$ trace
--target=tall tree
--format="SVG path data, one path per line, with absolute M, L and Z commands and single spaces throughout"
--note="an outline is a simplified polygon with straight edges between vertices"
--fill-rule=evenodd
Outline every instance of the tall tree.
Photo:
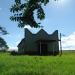
M 34 17 L 34 12 L 36 9 L 37 17 L 38 19 L 43 20 L 45 18 L 45 14 L 43 8 L 43 6 L 47 6 L 45 5 L 50 1 L 48 0 L 23 0 L 25 1 L 19 0 L 15 0 L 15 2 L 11 7 L 10 11 L 14 13 L 14 15 L 9 18 L 13 21 L 18 21 L 18 26 L 20 27 L 24 27 L 26 25 L 30 25 L 32 27 L 36 27 L 34 28 L 40 27 L 40 23 L 37 23 Z
M 4 51 L 8 49 L 9 48 L 5 40 L 1 37 L 0 38 L 0 51 Z M 1 26 L 0 27 L 0 35 L 4 35 L 8 34 L 5 28 Z
M 0 51 L 5 50 L 7 50 L 9 48 L 5 40 L 1 37 L 0 38 Z
M 8 34 L 8 33 L 5 28 L 5 27 L 0 26 L 0 51 L 2 49 L 8 49 L 7 43 L 6 42 L 1 36 L 1 35 L 5 35 Z

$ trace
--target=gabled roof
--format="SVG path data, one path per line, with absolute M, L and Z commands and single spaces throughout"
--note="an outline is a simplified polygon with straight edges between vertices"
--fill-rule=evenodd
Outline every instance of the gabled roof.
M 26 29 L 25 28 L 25 33 L 26 37 L 24 38 L 28 38 L 31 37 L 32 39 L 32 37 L 36 39 L 36 40 L 41 39 L 45 39 L 49 40 L 49 39 L 53 40 L 57 38 L 58 40 L 58 30 L 54 31 L 52 34 L 48 34 L 44 29 L 40 29 L 36 34 L 33 34 L 30 30 Z
M 37 34 L 41 32 L 41 31 L 47 34 L 49 34 L 43 29 L 36 30 L 38 31 L 36 32 L 35 33 L 26 28 L 25 27 L 25 32 L 32 34 Z
M 24 30 L 26 31 L 25 34 L 26 32 L 26 37 L 24 37 L 18 45 L 19 46 L 23 44 L 28 40 L 32 40 L 31 39 L 36 42 L 41 41 L 43 41 L 46 42 L 44 41 L 48 42 L 59 41 L 58 36 L 58 30 L 54 31 L 52 34 L 48 34 L 44 29 L 42 29 L 35 34 L 31 33 L 28 29 Z M 27 38 L 27 39 L 26 40 L 26 38 Z
M 25 43 L 25 38 L 23 38 L 19 44 L 18 43 L 17 47 L 21 45 L 24 41 Z
M 49 40 L 50 38 L 49 37 L 50 35 L 44 30 L 42 29 L 38 32 L 37 32 L 35 36 L 36 40 L 42 39 L 43 40 Z
M 47 35 L 49 34 L 43 29 L 42 29 L 38 31 L 37 34 L 37 35 L 41 33 L 43 33 Z

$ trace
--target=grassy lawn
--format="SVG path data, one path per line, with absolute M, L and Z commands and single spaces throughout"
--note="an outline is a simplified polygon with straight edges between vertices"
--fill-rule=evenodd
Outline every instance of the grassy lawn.
M 23 55 L 19 56 L 13 56 L 8 53 L 0 53 L 0 75 L 75 75 L 75 53 L 73 52 L 67 52 L 69 53 L 65 52 L 64 53 L 61 57 L 59 56 L 23 56 L 25 55 L 21 56 Z

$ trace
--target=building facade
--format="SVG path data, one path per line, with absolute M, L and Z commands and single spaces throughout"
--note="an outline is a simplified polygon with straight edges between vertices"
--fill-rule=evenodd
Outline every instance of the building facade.
M 59 41 L 58 34 L 58 30 L 57 30 L 51 34 L 49 34 L 45 31 L 42 29 L 37 33 L 35 34 L 31 33 L 28 29 L 25 29 L 25 36 L 24 37 L 18 45 L 18 52 L 20 53 L 32 55 L 55 55 L 59 54 Z

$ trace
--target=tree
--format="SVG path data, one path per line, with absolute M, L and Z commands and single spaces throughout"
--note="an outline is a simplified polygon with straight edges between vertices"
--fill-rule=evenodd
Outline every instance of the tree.
M 7 44 L 3 38 L 1 36 L 0 38 L 0 50 L 3 51 L 8 49 L 9 48 Z
M 8 49 L 9 48 L 5 40 L 1 37 L 0 38 L 0 51 L 4 51 Z M 8 33 L 4 27 L 0 26 L 0 35 L 4 35 L 8 34 Z
M 5 41 L 1 36 L 0 39 L 0 50 L 4 50 L 9 48 L 6 43 Z M 8 34 L 8 33 L 4 27 L 0 26 L 0 35 L 4 35 Z
M 32 27 L 36 27 L 34 28 L 40 27 L 40 23 L 37 23 L 34 17 L 34 12 L 36 9 L 37 17 L 37 18 L 41 20 L 45 19 L 45 14 L 43 8 L 43 6 L 47 6 L 45 5 L 50 1 L 48 0 L 24 0 L 24 2 L 23 2 L 20 0 L 15 0 L 15 3 L 11 6 L 10 11 L 14 13 L 14 15 L 9 18 L 13 21 L 18 21 L 18 26 L 20 27 L 24 27 L 26 25 L 30 25 Z
M 8 33 L 4 27 L 0 26 L 0 34 L 4 35 L 8 34 Z

